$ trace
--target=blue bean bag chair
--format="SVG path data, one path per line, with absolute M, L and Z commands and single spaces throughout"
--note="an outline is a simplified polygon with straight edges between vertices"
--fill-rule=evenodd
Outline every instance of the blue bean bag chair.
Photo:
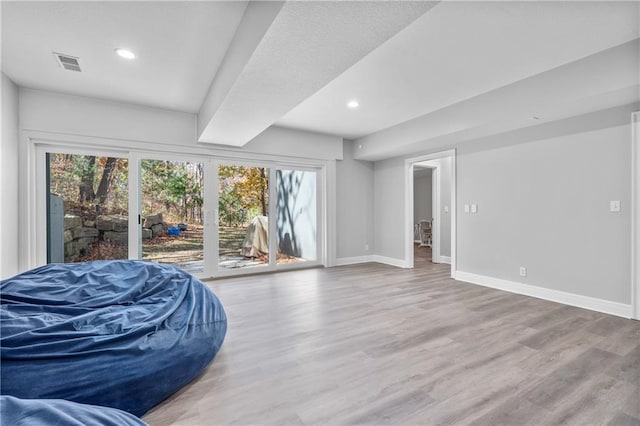
M 128 413 L 113 408 L 82 404 L 63 400 L 53 400 L 21 399 L 9 396 L 0 396 L 0 424 L 15 426 L 141 426 L 148 426 L 142 420 Z
M 194 379 L 213 359 L 223 342 L 226 331 L 226 316 L 220 301 L 204 284 L 189 274 L 172 266 L 140 261 L 98 261 L 76 264 L 52 264 L 29 271 L 0 282 L 1 360 L 0 376 L 2 394 L 29 399 L 63 399 L 86 404 L 114 407 L 139 416 Z

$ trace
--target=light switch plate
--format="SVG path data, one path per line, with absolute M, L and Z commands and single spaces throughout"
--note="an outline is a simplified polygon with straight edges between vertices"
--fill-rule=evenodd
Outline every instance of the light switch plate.
M 477 213 L 478 209 L 478 208 L 477 204 L 472 204 L 471 207 L 471 213 Z
M 621 211 L 620 200 L 614 200 L 610 201 L 610 212 L 619 212 Z
M 464 207 L 464 211 L 465 213 L 469 213 L 470 212 L 470 208 L 469 204 L 465 204 Z

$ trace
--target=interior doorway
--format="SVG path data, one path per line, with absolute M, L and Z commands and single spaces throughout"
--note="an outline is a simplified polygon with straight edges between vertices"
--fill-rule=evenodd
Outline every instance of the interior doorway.
M 410 267 L 423 267 L 429 264 L 451 264 L 451 275 L 454 276 L 455 268 L 456 226 L 455 207 L 456 203 L 455 192 L 455 149 L 443 152 L 407 159 L 405 163 L 406 179 L 406 201 L 407 213 L 405 223 L 407 233 L 405 253 L 407 262 Z
M 433 162 L 422 162 L 414 165 L 413 176 L 413 198 L 414 248 L 414 262 L 418 259 L 439 264 L 439 237 L 438 228 L 439 220 L 436 220 L 435 213 L 439 210 L 437 207 L 438 198 L 437 194 L 438 190 L 437 176 L 438 164 Z

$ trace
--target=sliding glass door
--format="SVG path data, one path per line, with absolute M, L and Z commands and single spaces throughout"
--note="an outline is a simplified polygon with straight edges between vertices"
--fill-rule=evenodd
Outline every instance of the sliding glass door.
M 322 206 L 323 194 L 321 169 L 279 165 L 275 162 L 249 163 L 217 160 L 213 158 L 181 158 L 170 155 L 153 157 L 144 153 L 114 153 L 59 149 L 43 146 L 40 150 L 39 170 L 45 171 L 39 179 L 46 182 L 46 193 L 39 197 L 46 213 L 39 214 L 38 226 L 46 232 L 46 244 L 38 245 L 38 252 L 43 253 L 46 245 L 46 259 L 48 263 L 124 259 L 138 259 L 175 265 L 201 278 L 318 265 L 323 262 L 322 227 Z
M 243 165 L 228 163 L 218 163 L 216 167 L 218 185 L 216 233 L 218 244 L 217 274 L 225 275 L 239 273 L 243 270 L 258 271 L 319 264 L 321 245 L 318 236 L 318 221 L 320 201 L 318 186 L 318 169 L 280 167 L 276 164 L 252 165 Z

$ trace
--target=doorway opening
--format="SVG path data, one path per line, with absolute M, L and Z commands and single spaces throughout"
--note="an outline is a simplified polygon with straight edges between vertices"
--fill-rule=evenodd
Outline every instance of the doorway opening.
M 436 241 L 439 243 L 439 220 L 436 220 L 435 213 L 439 211 L 437 207 L 437 194 L 438 190 L 437 177 L 437 162 L 421 162 L 414 165 L 413 177 L 414 185 L 413 191 L 414 197 L 413 205 L 414 221 L 414 261 L 438 263 L 439 253 L 439 244 L 436 246 Z
M 454 277 L 455 267 L 455 165 L 455 150 L 450 150 L 439 153 L 407 159 L 405 165 L 407 190 L 406 199 L 407 211 L 405 227 L 407 234 L 405 253 L 408 267 L 424 267 L 430 264 L 451 264 L 451 276 Z

